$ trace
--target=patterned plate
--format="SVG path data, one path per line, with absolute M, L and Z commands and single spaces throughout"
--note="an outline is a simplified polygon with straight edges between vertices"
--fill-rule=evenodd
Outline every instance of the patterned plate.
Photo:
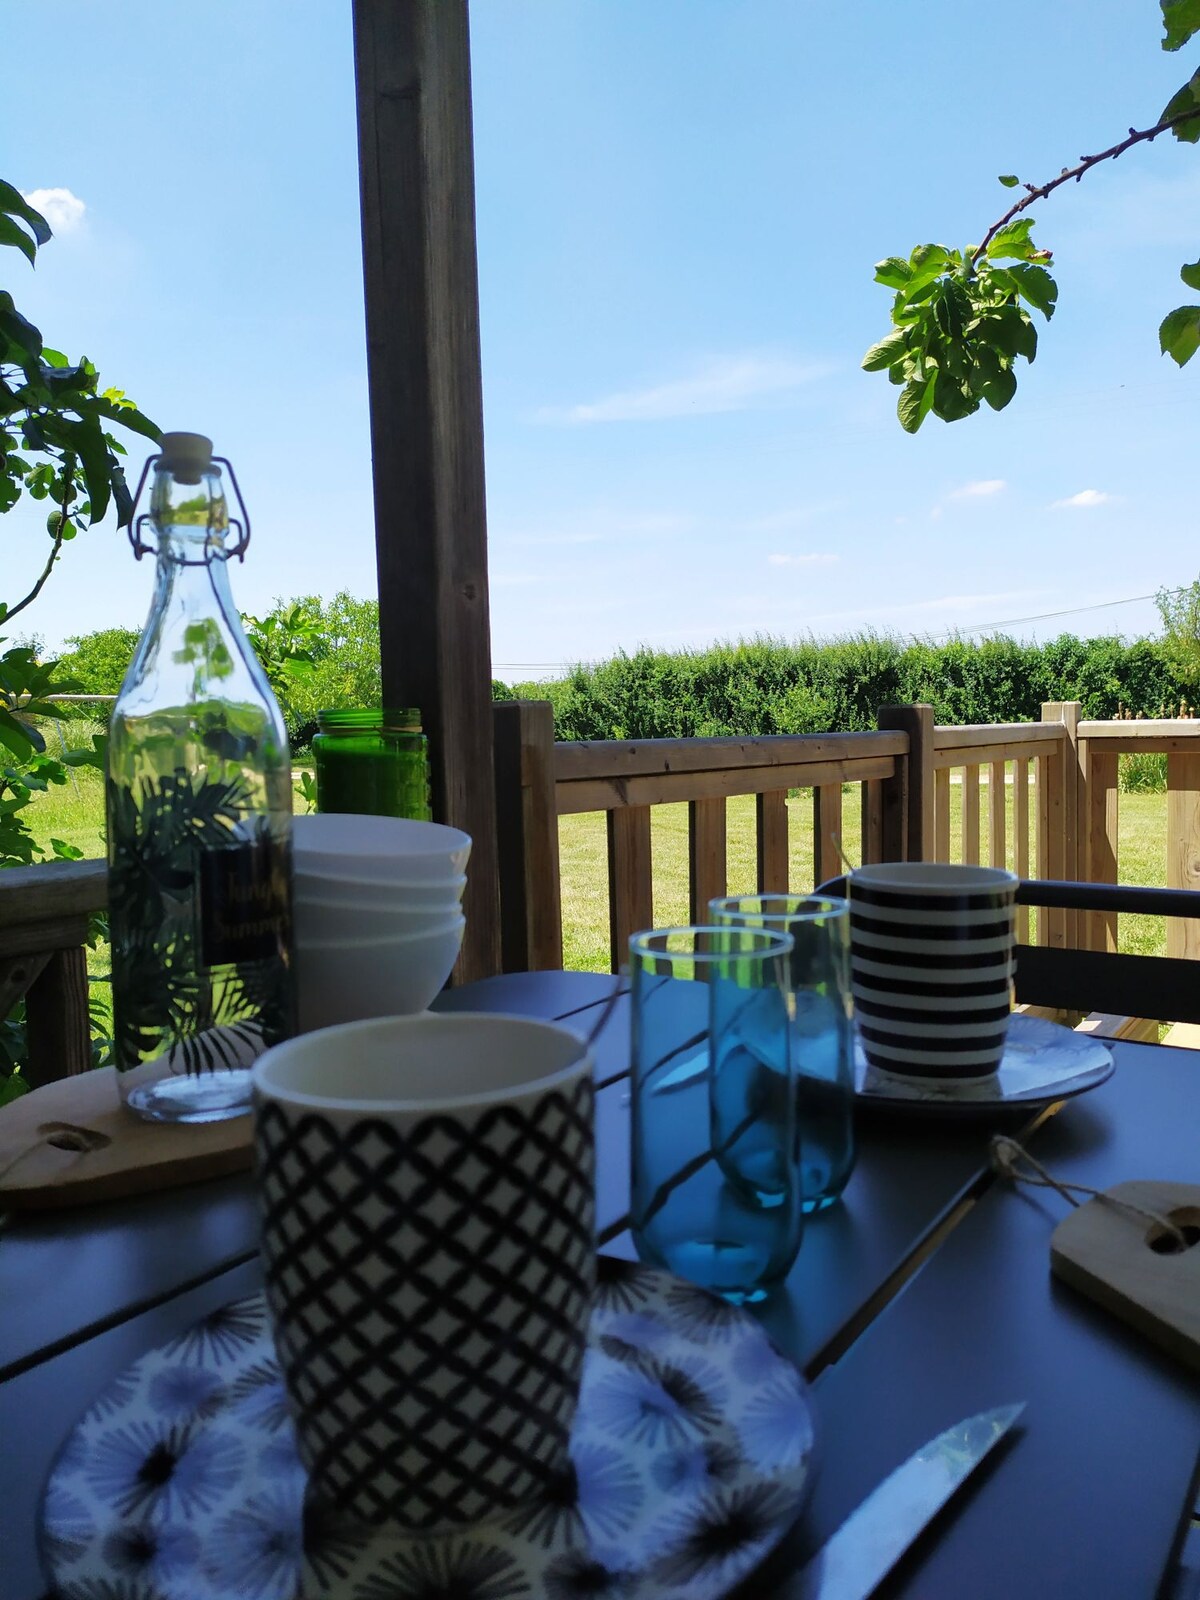
M 903 1076 L 882 1071 L 869 1065 L 856 1037 L 856 1095 L 862 1104 L 962 1115 L 994 1112 L 1013 1106 L 1040 1104 L 1077 1095 L 1106 1081 L 1115 1070 L 1112 1055 L 1100 1040 L 1048 1020 L 1016 1012 L 1010 1017 L 1004 1055 L 997 1073 L 978 1079 L 944 1080 Z
M 42 1553 L 46 1571 L 62 1600 L 297 1600 L 450 1600 L 570 1600 L 584 1596 L 618 1600 L 706 1600 L 723 1595 L 758 1564 L 796 1520 L 811 1482 L 813 1461 L 813 1418 L 803 1380 L 747 1313 L 671 1276 L 602 1257 L 569 1467 L 542 1500 L 495 1524 L 437 1538 L 366 1537 L 302 1519 L 304 1485 L 261 1295 L 219 1309 L 171 1343 L 146 1355 L 108 1387 L 75 1428 L 52 1471 L 42 1508 Z

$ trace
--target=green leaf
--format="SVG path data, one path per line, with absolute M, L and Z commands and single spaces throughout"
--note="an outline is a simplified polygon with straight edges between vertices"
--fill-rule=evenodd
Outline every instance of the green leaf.
M 1017 379 L 1011 368 L 1001 368 L 997 374 L 982 390 L 983 397 L 994 410 L 1001 410 L 1008 404 L 1016 393 Z
M 28 224 L 34 235 L 38 245 L 46 244 L 52 235 L 52 231 L 43 215 L 30 205 L 15 187 L 0 179 L 0 212 L 19 217 Z
M 10 216 L 0 213 L 0 245 L 14 246 L 23 252 L 31 264 L 35 263 L 37 246 L 25 230 L 12 220 Z
M 13 309 L 0 309 L 0 333 L 16 345 L 31 359 L 40 358 L 42 351 L 42 343 L 40 331 L 17 311 Z
M 1053 314 L 1057 299 L 1058 289 L 1054 279 L 1045 268 L 1034 265 L 1020 265 L 1009 269 L 1009 274 L 1017 282 L 1021 296 L 1049 319 Z
M 1162 42 L 1162 48 L 1167 51 L 1177 51 L 1200 29 L 1200 0 L 1161 0 L 1165 36 Z
M 1200 291 L 1200 261 L 1193 264 L 1185 264 L 1181 269 L 1180 276 L 1186 286 Z
M 1182 142 L 1195 143 L 1200 141 L 1200 70 L 1176 92 L 1161 114 L 1160 122 L 1192 112 L 1197 113 L 1176 124 L 1172 130 L 1174 137 Z
M 28 729 L 4 707 L 0 705 L 0 746 L 5 746 L 21 760 L 27 760 L 35 753 L 36 747 Z
M 1030 236 L 1035 219 L 1026 217 L 1015 219 L 997 232 L 989 242 L 985 254 L 990 260 L 1007 259 L 1028 260 L 1035 247 Z
M 1018 186 L 1020 181 L 1017 175 L 1011 174 L 999 175 L 998 181 L 1007 188 L 1012 188 Z
M 1171 356 L 1179 366 L 1185 365 L 1200 347 L 1200 306 L 1183 306 L 1169 313 L 1160 326 L 1160 352 Z
M 912 270 L 908 263 L 901 258 L 892 256 L 876 264 L 874 276 L 874 281 L 890 288 L 901 288 L 908 283 L 912 275 Z
M 967 323 L 973 314 L 973 306 L 967 290 L 958 280 L 951 278 L 944 282 L 933 303 L 933 312 L 938 328 L 945 337 L 952 340 L 962 340 Z
M 868 371 L 876 371 L 891 367 L 907 353 L 908 331 L 902 328 L 894 331 L 871 347 L 862 360 L 862 369 Z
M 898 399 L 897 408 L 898 417 L 903 428 L 910 433 L 916 433 L 932 406 L 934 393 L 935 379 L 931 376 L 927 381 L 911 381 L 906 385 Z

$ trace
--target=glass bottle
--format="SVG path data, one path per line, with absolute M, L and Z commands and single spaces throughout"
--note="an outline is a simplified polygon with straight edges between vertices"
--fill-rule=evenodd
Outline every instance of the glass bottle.
M 312 741 L 318 811 L 383 815 L 431 820 L 427 742 L 416 710 L 341 709 L 318 712 L 319 731 Z
M 226 563 L 246 550 L 250 523 L 229 518 L 220 465 L 209 440 L 197 434 L 165 434 L 153 466 L 150 513 L 135 520 L 129 537 L 140 560 L 146 523 L 157 536 L 157 578 L 147 623 L 113 709 L 108 744 L 106 797 L 115 1054 L 121 1100 L 149 1121 L 213 1121 L 240 1113 L 250 1105 L 250 1064 L 263 1049 L 294 1032 L 291 957 L 291 780 L 289 744 L 279 708 L 242 628 L 230 594 Z

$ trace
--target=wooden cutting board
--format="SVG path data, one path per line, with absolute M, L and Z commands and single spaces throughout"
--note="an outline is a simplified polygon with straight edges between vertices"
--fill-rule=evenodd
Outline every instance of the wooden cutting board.
M 1183 1232 L 1187 1247 L 1182 1249 L 1148 1219 L 1095 1198 L 1071 1212 L 1054 1230 L 1051 1243 L 1052 1272 L 1194 1369 L 1200 1369 L 1200 1187 L 1179 1183 L 1129 1180 L 1104 1192 L 1109 1198 L 1164 1217 Z
M 115 1067 L 75 1075 L 30 1092 L 0 1110 L 0 1208 L 29 1209 L 62 1208 L 172 1187 L 251 1168 L 253 1120 L 249 1113 L 219 1122 L 178 1125 L 147 1122 L 120 1105 Z

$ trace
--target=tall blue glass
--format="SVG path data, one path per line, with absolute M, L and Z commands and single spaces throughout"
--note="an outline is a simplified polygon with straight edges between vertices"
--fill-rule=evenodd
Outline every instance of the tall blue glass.
M 854 1124 L 854 1064 L 850 967 L 850 929 L 848 901 L 836 897 L 777 894 L 736 897 L 710 901 L 709 912 L 714 924 L 764 929 L 790 934 L 794 945 L 789 959 L 791 979 L 791 1060 L 795 1078 L 803 1161 L 803 1207 L 808 1212 L 823 1210 L 837 1201 L 852 1173 L 856 1155 Z
M 632 997 L 632 1167 L 631 1228 L 639 1255 L 737 1303 L 761 1300 L 792 1264 L 801 1243 L 803 1220 L 798 1119 L 789 1051 L 789 936 L 769 931 L 735 928 L 685 928 L 635 934 L 629 942 Z

